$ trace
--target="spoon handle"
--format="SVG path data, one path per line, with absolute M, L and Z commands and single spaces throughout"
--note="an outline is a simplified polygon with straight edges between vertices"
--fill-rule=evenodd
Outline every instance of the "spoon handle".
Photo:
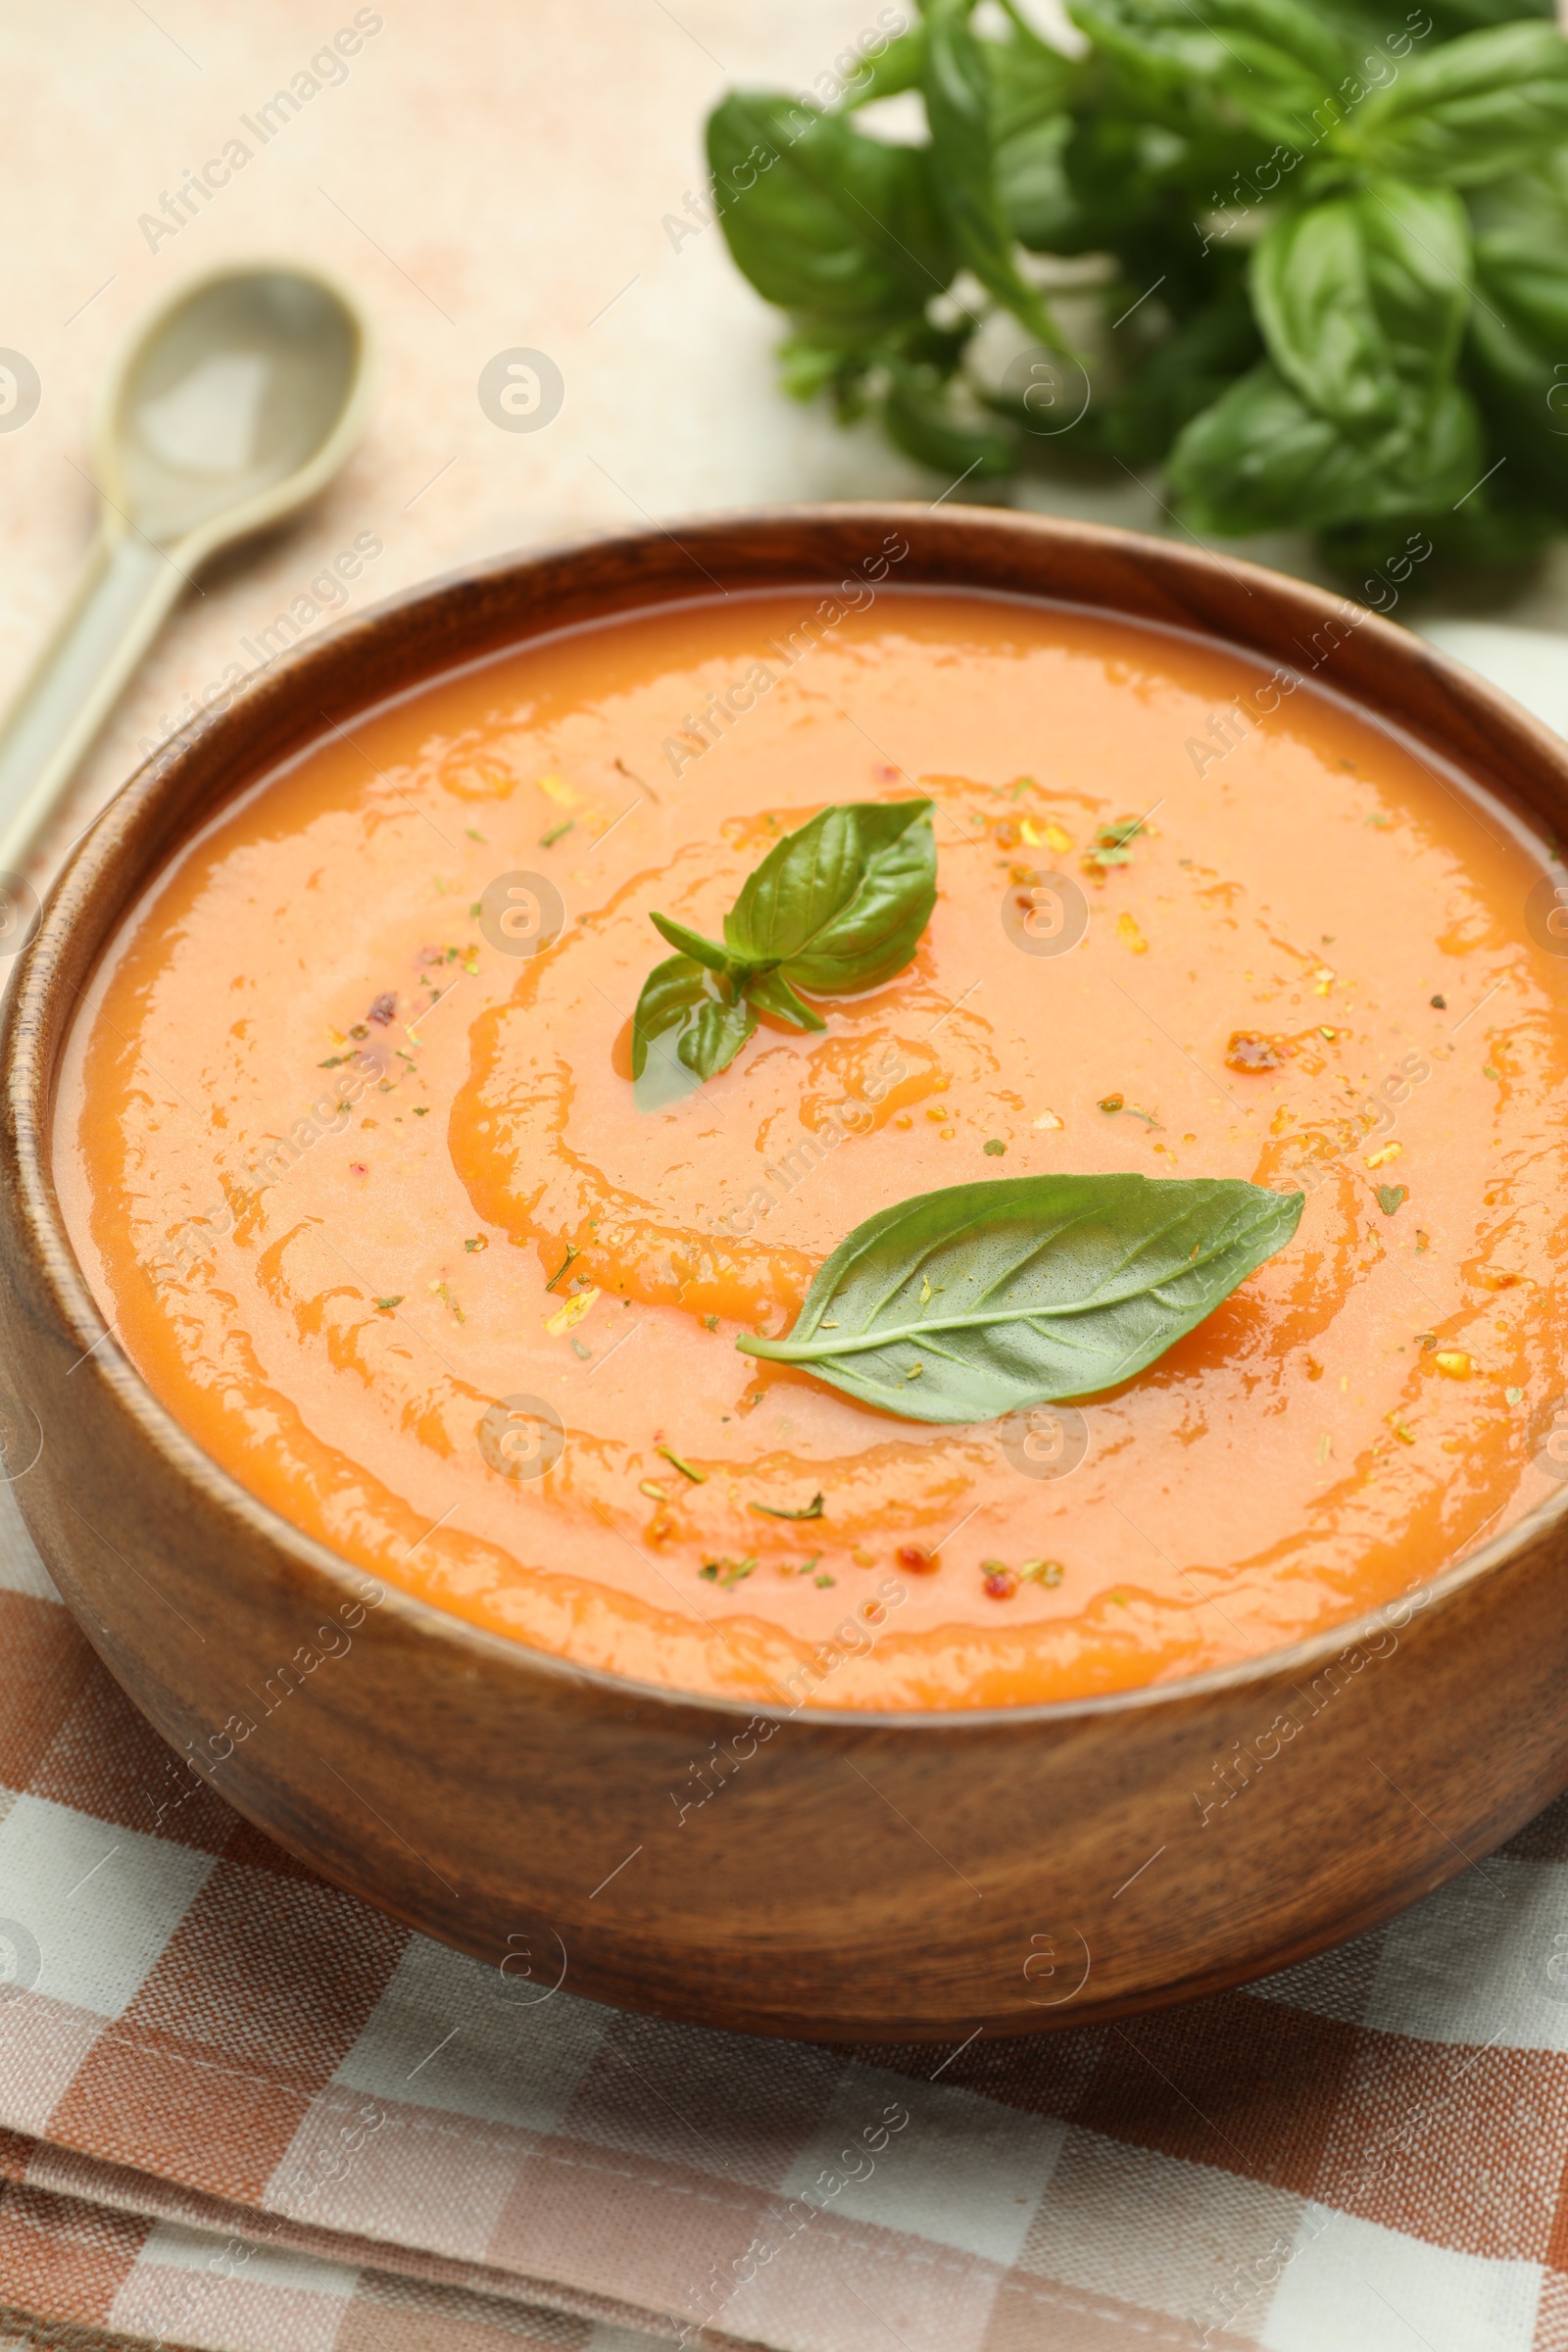
M 85 563 L 59 623 L 0 722 L 0 876 L 22 873 L 64 791 L 130 674 L 187 581 L 166 554 L 140 533 L 118 529 L 101 533 Z

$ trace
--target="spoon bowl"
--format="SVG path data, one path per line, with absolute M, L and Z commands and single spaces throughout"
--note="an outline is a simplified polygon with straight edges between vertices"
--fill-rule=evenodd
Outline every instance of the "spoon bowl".
M 130 529 L 196 562 L 215 546 L 277 519 L 303 502 L 334 472 L 359 427 L 355 404 L 364 376 L 364 329 L 346 296 L 317 277 L 280 266 L 219 273 L 186 287 L 142 331 L 105 386 L 94 433 L 95 471 L 106 500 L 122 510 Z
M 195 571 L 217 549 L 281 520 L 315 495 L 340 467 L 362 430 L 368 392 L 368 329 L 353 297 L 319 273 L 291 263 L 228 264 L 181 287 L 138 323 L 100 391 L 91 436 L 93 468 L 101 499 L 100 530 L 61 620 L 0 725 L 0 915 L 30 898 L 22 873 L 73 775 L 138 662 Z

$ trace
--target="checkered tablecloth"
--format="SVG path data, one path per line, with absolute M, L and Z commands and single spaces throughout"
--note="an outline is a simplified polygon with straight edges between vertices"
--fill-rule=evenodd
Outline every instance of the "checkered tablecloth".
M 1392 1927 L 1250 1989 L 1131 2022 L 1019 2040 L 833 2051 L 625 2016 L 562 1989 L 547 1999 L 385 1920 L 311 1876 L 185 1775 L 106 1676 L 64 1609 L 0 1488 L 0 2327 L 31 2344 L 137 2341 L 224 2352 L 486 2352 L 524 2343 L 617 2352 L 674 2339 L 811 2352 L 1106 2352 L 1255 2344 L 1286 2352 L 1559 2352 L 1568 2340 L 1568 1799 Z
M 56 1597 L 0 1493 L 0 2347 L 142 2343 L 228 2352 L 496 2352 L 524 2343 L 619 2352 L 678 2338 L 814 2352 L 1110 2352 L 1262 2343 L 1283 2352 L 1568 2352 L 1568 1810 L 1560 1809 L 1389 1929 L 1265 1985 L 1148 2019 L 1019 2042 L 834 2053 L 624 2017 L 562 1991 L 538 2005 L 319 1884 L 185 1777 L 101 1671 Z M 44 386 L 38 416 L 3 449 L 9 564 L 0 610 L 0 690 L 9 691 L 65 593 L 91 527 L 82 422 L 115 342 L 178 276 L 256 252 L 315 255 L 359 286 L 387 353 L 366 447 L 301 525 L 207 577 L 140 672 L 82 778 L 69 836 L 201 697 L 364 530 L 383 545 L 360 602 L 502 547 L 721 505 L 919 492 L 925 477 L 876 441 L 775 395 L 775 328 L 711 233 L 689 234 L 703 114 L 731 81 L 807 86 L 877 14 L 865 0 L 685 0 L 675 9 L 617 0 L 400 0 L 352 69 L 170 244 L 139 219 L 348 20 L 301 0 L 249 9 L 77 1 L 4 13 L 0 49 L 14 102 L 0 171 L 12 231 L 2 341 L 24 348 Z M 474 397 L 483 366 L 516 344 L 543 347 L 564 370 L 566 405 L 547 434 L 500 433 Z M 1568 612 L 1568 546 L 1512 617 L 1559 626 Z M 1555 660 L 1544 639 L 1510 687 L 1556 717 Z M 1155 496 L 1133 482 L 1102 517 L 1159 527 Z

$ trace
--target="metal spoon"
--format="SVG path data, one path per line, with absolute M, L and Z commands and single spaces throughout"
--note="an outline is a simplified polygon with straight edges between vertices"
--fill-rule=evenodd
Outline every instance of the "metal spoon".
M 0 723 L 0 887 L 17 881 L 71 778 L 137 663 L 197 567 L 221 546 L 277 521 L 318 492 L 340 466 L 362 429 L 368 396 L 368 327 L 352 297 L 313 270 L 282 263 L 223 267 L 184 286 L 139 324 L 100 391 L 90 433 L 92 468 L 101 497 L 100 530 L 59 624 Z

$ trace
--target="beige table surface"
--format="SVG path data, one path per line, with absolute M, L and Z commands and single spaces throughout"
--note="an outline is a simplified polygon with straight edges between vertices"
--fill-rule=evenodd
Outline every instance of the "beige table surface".
M 0 83 L 7 95 L 0 185 L 7 233 L 0 346 L 24 352 L 42 379 L 37 415 L 0 439 L 0 698 L 7 696 L 58 606 L 91 534 L 95 498 L 85 473 L 88 404 L 110 354 L 141 307 L 227 257 L 303 256 L 326 265 L 357 287 L 379 332 L 378 392 L 367 441 L 337 485 L 296 525 L 221 567 L 185 600 L 83 771 L 66 828 L 72 833 L 231 663 L 251 668 L 259 632 L 305 596 L 323 563 L 368 531 L 383 548 L 352 590 L 361 607 L 439 570 L 508 548 L 676 514 L 779 499 L 910 493 L 932 497 L 940 486 L 861 430 L 849 434 L 777 393 L 770 357 L 778 323 L 734 271 L 715 227 L 693 236 L 672 225 L 702 184 L 701 122 L 731 80 L 807 85 L 876 20 L 874 0 L 527 0 L 388 1 L 358 15 L 379 23 L 337 84 L 317 93 L 264 146 L 244 124 L 356 16 L 345 0 L 13 0 L 0 21 Z M 481 413 L 475 383 L 487 359 L 517 345 L 546 350 L 565 377 L 563 413 L 539 433 L 505 433 Z M 1555 559 L 1523 584 L 1479 583 L 1468 610 L 1544 626 L 1568 626 L 1568 561 Z M 173 235 L 144 226 L 165 194 L 237 136 L 252 150 L 229 183 Z M 1130 482 L 1091 512 L 1151 526 L 1160 521 L 1154 501 Z M 1257 551 L 1295 564 L 1306 551 L 1281 542 Z

